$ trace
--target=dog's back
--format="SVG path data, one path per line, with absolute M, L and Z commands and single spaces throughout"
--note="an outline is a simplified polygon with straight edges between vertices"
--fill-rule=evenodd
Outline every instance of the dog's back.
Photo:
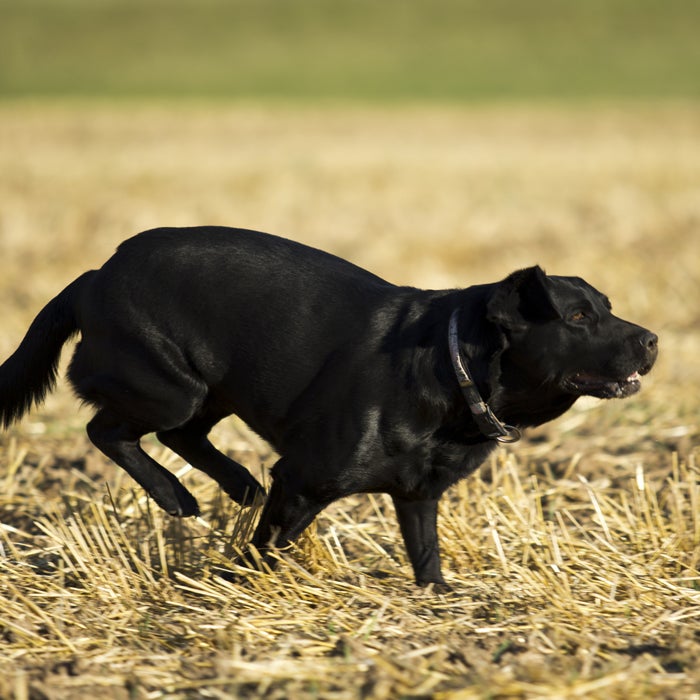
M 70 378 L 79 395 L 98 406 L 105 384 L 120 383 L 136 395 L 140 392 L 133 382 L 200 383 L 199 394 L 225 389 L 230 412 L 242 412 L 244 419 L 260 424 L 288 411 L 288 405 L 272 405 L 274 396 L 298 397 L 335 348 L 353 344 L 364 335 L 373 313 L 396 288 L 384 280 L 340 258 L 279 237 L 245 230 L 210 227 L 191 229 L 155 229 L 128 239 L 94 276 L 79 297 L 77 315 L 82 338 L 70 370 Z M 257 395 L 265 405 L 247 406 Z M 262 415 L 257 422 L 251 412 Z

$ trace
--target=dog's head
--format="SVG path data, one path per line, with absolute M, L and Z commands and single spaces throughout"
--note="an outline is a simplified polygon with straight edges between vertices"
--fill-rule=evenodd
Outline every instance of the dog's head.
M 506 355 L 512 372 L 522 372 L 529 380 L 528 384 L 557 389 L 572 396 L 588 395 L 603 398 L 620 398 L 630 396 L 639 390 L 641 376 L 650 371 L 657 357 L 657 336 L 644 328 L 614 316 L 608 298 L 580 278 L 548 276 L 537 266 L 515 272 L 497 285 L 488 303 L 487 318 L 502 329 L 507 343 Z

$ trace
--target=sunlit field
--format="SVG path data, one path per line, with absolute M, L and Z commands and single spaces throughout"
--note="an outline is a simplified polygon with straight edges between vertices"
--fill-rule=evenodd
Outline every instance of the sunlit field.
M 104 261 L 122 239 L 157 225 L 223 224 L 269 231 L 329 250 L 397 283 L 433 288 L 458 287 L 500 279 L 519 267 L 539 263 L 552 274 L 580 275 L 611 297 L 615 312 L 660 334 L 660 359 L 637 395 L 625 401 L 582 400 L 567 414 L 499 452 L 482 470 L 449 491 L 442 504 L 440 530 L 449 594 L 415 588 L 390 501 L 382 496 L 348 498 L 329 507 L 273 573 L 238 570 L 232 560 L 254 525 L 256 511 L 242 511 L 153 438 L 146 448 L 181 477 L 202 504 L 202 518 L 180 521 L 163 514 L 126 475 L 92 447 L 83 431 L 91 411 L 81 407 L 63 381 L 43 406 L 0 437 L 0 697 L 31 698 L 398 698 L 700 698 L 700 423 L 700 109 L 692 106 L 399 108 L 94 104 L 56 106 L 6 103 L 0 107 L 0 357 L 10 355 L 41 306 L 81 272 Z M 215 428 L 215 443 L 264 479 L 275 458 L 267 445 L 233 417 Z M 219 565 L 238 571 L 234 584 L 215 577 Z

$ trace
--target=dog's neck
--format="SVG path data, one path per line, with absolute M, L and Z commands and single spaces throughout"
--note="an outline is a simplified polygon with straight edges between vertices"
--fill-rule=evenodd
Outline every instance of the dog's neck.
M 463 358 L 460 350 L 458 330 L 459 324 L 459 309 L 455 308 L 450 317 L 448 329 L 448 343 L 451 362 L 462 393 L 472 415 L 474 421 L 482 434 L 487 437 L 503 443 L 517 442 L 522 437 L 518 428 L 505 424 L 499 420 L 481 396 L 475 383 L 469 374 L 468 367 Z
M 553 383 L 543 383 L 539 381 L 528 381 L 527 373 L 522 368 L 509 362 L 507 352 L 499 358 L 499 375 L 498 388 L 489 398 L 489 402 L 505 422 L 515 424 L 521 428 L 534 427 L 549 422 L 567 411 L 577 400 L 577 396 L 563 391 Z

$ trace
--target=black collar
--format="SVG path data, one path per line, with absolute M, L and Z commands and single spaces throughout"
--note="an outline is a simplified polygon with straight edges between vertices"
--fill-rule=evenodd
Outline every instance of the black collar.
M 457 307 L 452 313 L 449 321 L 448 336 L 448 341 L 451 360 L 459 385 L 477 426 L 484 436 L 502 443 L 510 443 L 518 441 L 521 436 L 520 430 L 515 427 L 502 423 L 493 413 L 489 406 L 483 400 L 474 382 L 470 376 L 467 367 L 462 358 L 459 347 L 458 328 L 459 309 Z

